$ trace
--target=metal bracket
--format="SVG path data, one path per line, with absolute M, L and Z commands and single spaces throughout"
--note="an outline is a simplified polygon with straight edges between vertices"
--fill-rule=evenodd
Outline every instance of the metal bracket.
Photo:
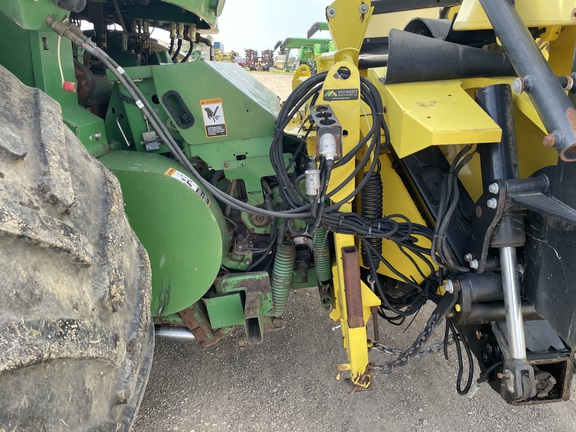
M 482 273 L 487 271 L 488 252 L 490 247 L 495 247 L 493 243 L 496 230 L 503 216 L 523 211 L 528 210 L 554 218 L 576 226 L 576 209 L 565 204 L 556 198 L 547 195 L 549 188 L 549 178 L 544 174 L 537 177 L 525 179 L 519 179 L 499 180 L 495 182 L 494 192 L 486 191 L 476 203 L 475 215 L 471 229 L 471 252 L 474 259 L 478 261 L 477 272 Z M 523 244 L 510 246 L 522 246 Z

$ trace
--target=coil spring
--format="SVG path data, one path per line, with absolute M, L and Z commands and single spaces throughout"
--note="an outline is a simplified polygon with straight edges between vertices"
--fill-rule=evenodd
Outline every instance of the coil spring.
M 375 172 L 364 174 L 371 176 L 362 190 L 361 201 L 361 215 L 370 219 L 378 219 L 382 217 L 383 211 L 383 185 L 380 173 L 380 163 Z M 362 262 L 365 267 L 373 267 L 378 268 L 380 259 L 375 255 L 369 253 L 363 246 L 361 249 Z M 368 238 L 367 240 L 376 251 L 382 251 L 382 238 Z
M 283 315 L 287 303 L 289 290 L 291 285 L 296 255 L 296 248 L 293 242 L 289 241 L 285 241 L 277 247 L 273 269 L 271 283 L 272 298 L 274 307 L 274 315 L 278 317 Z
M 319 282 L 324 282 L 330 280 L 332 272 L 331 267 L 331 260 L 329 239 L 325 228 L 319 227 L 316 231 L 313 241 L 315 269 Z

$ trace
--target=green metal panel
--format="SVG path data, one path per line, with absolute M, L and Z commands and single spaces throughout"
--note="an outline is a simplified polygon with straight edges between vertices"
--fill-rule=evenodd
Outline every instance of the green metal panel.
M 164 2 L 172 4 L 195 14 L 202 18 L 205 21 L 209 23 L 213 26 L 215 26 L 217 18 L 221 13 L 226 0 L 163 0 Z
M 315 45 L 322 45 L 326 46 L 330 43 L 330 39 L 317 39 L 295 38 L 286 38 L 281 47 L 281 49 L 303 48 L 306 47 L 311 48 Z
M 88 111 L 79 105 L 68 105 L 62 107 L 64 122 L 76 135 L 84 145 L 92 156 L 98 157 L 108 151 L 109 147 L 103 120 Z
M 151 25 L 160 27 L 164 24 L 172 22 L 190 25 L 195 25 L 198 31 L 202 33 L 217 33 L 217 10 L 210 7 L 210 3 L 214 0 L 149 0 L 144 4 L 135 0 L 131 0 L 131 2 L 122 6 L 122 10 L 125 11 L 124 20 L 131 19 L 143 19 L 149 21 Z M 111 0 L 104 1 L 104 9 L 106 13 L 114 14 L 114 7 Z M 87 19 L 87 7 L 85 10 L 74 17 Z
M 210 143 L 213 147 L 215 143 L 258 137 L 273 136 L 275 123 L 280 107 L 278 97 L 237 64 L 222 62 L 194 62 L 152 68 L 154 81 L 158 96 L 162 102 L 162 96 L 169 91 L 176 91 L 186 103 L 196 121 L 193 127 L 187 129 L 177 128 L 187 144 L 195 145 Z M 227 136 L 208 138 L 204 127 L 201 100 L 222 99 L 223 112 L 226 122 Z
M 263 202 L 260 178 L 274 174 L 269 158 L 269 147 L 272 140 L 276 119 L 280 108 L 278 97 L 238 65 L 222 62 L 196 62 L 153 68 L 154 82 L 162 105 L 166 108 L 161 96 L 170 91 L 178 92 L 195 118 L 195 125 L 189 129 L 176 128 L 188 145 L 184 148 L 188 156 L 199 156 L 210 166 L 217 170 L 224 170 L 228 179 L 243 179 L 246 187 L 249 203 L 257 206 Z M 221 99 L 221 110 L 225 121 L 226 135 L 217 137 L 207 137 L 201 102 L 202 100 Z M 199 84 L 191 86 L 191 80 Z
M 279 100 L 274 94 L 239 66 L 229 63 L 205 62 L 195 62 L 182 64 L 127 68 L 126 73 L 133 78 L 151 105 L 159 107 L 158 114 L 177 140 L 184 140 L 184 149 L 188 157 L 199 157 L 215 170 L 224 170 L 228 179 L 243 179 L 246 187 L 249 203 L 259 206 L 263 201 L 260 178 L 274 174 L 269 158 L 269 149 L 279 108 Z M 138 150 L 145 150 L 141 144 L 142 134 L 148 130 L 142 114 L 138 108 L 113 94 L 106 118 L 106 126 L 109 138 L 121 143 L 126 148 L 116 122 L 117 116 L 122 116 L 119 121 L 132 145 Z M 207 137 L 201 100 L 221 99 L 221 109 L 219 113 L 224 115 L 226 136 Z M 176 91 L 194 118 L 194 125 L 188 128 L 179 127 L 168 112 L 162 96 Z M 166 152 L 165 146 L 161 146 L 159 152 Z
M 244 313 L 242 301 L 240 294 L 233 294 L 229 295 L 207 298 L 204 299 L 210 321 L 211 326 L 213 329 L 244 324 Z
M 40 30 L 49 28 L 45 25 L 44 21 L 49 15 L 57 19 L 62 19 L 70 13 L 62 9 L 58 8 L 52 0 L 0 0 L 0 15 L 6 15 L 11 20 L 23 28 L 31 30 Z
M 25 30 L 17 26 L 15 22 L 5 15 L 0 13 L 0 26 L 3 32 L 3 36 L 0 40 L 0 63 L 14 74 L 24 83 L 29 86 L 39 88 L 60 103 L 65 124 L 75 133 L 93 156 L 102 155 L 108 148 L 108 142 L 103 120 L 79 106 L 76 94 L 65 92 L 62 87 L 61 68 L 65 81 L 76 81 L 74 69 L 71 42 L 66 39 L 59 40 L 58 35 L 50 31 Z M 58 59 L 58 51 L 60 55 L 60 63 Z
M 222 212 L 212 196 L 205 191 L 199 191 L 163 173 L 172 168 L 186 174 L 186 169 L 177 163 L 160 155 L 137 152 L 121 151 L 107 154 L 98 159 L 118 177 L 123 191 L 127 215 L 134 230 L 147 250 L 151 260 L 153 289 L 152 310 L 153 315 L 168 315 L 189 307 L 200 299 L 211 286 L 219 270 L 223 255 L 227 249 L 228 236 Z

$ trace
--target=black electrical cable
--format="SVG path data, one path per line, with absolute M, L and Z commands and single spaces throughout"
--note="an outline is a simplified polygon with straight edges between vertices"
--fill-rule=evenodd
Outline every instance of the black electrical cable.
M 459 265 L 447 241 L 447 231 L 453 215 L 460 203 L 459 194 L 458 174 L 474 155 L 476 150 L 472 145 L 468 145 L 461 149 L 453 161 L 442 185 L 440 201 L 438 209 L 437 222 L 432 243 L 432 257 L 436 265 L 447 269 L 456 274 L 468 272 L 470 269 Z
M 401 303 L 393 304 L 396 302 L 387 296 L 383 290 L 378 276 L 377 269 L 373 266 L 370 267 L 371 274 L 375 282 L 376 293 L 382 300 L 384 307 L 397 315 L 404 316 L 414 315 L 434 294 L 437 289 L 431 284 L 429 288 L 425 283 L 425 289 L 421 289 L 422 287 L 404 276 L 399 272 L 377 251 L 373 247 L 370 243 L 362 239 L 362 243 L 366 249 L 380 259 L 389 269 L 393 273 L 399 278 L 403 280 L 417 290 L 422 290 L 415 295 L 414 299 L 407 301 L 404 298 Z
M 444 354 L 446 359 L 448 359 L 448 349 L 447 351 L 448 335 L 451 331 L 454 339 L 457 353 L 458 365 L 458 372 L 456 386 L 457 393 L 460 395 L 466 395 L 469 391 L 473 382 L 474 368 L 474 364 L 472 354 L 468 343 L 454 324 L 452 320 L 446 317 L 446 327 L 444 347 Z M 464 364 L 461 344 L 464 348 L 468 362 L 468 374 L 465 386 L 462 389 L 462 379 L 464 372 Z
M 481 384 L 488 381 L 491 374 L 493 372 L 499 367 L 501 367 L 503 363 L 499 362 L 492 365 L 484 371 L 476 381 L 477 384 Z

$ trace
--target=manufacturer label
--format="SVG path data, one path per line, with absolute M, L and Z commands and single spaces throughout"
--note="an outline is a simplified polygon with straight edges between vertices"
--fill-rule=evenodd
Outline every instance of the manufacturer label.
M 227 136 L 227 129 L 224 114 L 222 100 L 221 98 L 213 98 L 213 99 L 200 100 L 205 129 L 206 137 L 211 138 L 223 136 Z
M 181 172 L 173 168 L 169 168 L 165 173 L 165 175 L 169 176 L 179 181 L 187 186 L 191 189 L 208 205 L 210 205 L 210 199 L 202 189 L 190 178 Z
M 358 100 L 359 96 L 359 89 L 327 89 L 323 91 L 323 99 L 326 101 L 352 100 Z

